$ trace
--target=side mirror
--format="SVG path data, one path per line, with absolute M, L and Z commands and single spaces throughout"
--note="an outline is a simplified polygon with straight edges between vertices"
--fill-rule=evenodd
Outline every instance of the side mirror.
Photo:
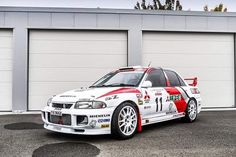
M 144 88 L 148 88 L 152 87 L 152 82 L 150 81 L 144 81 L 141 87 Z

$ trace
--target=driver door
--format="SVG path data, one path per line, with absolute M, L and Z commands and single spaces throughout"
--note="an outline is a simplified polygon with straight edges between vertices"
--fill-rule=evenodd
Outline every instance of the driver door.
M 164 74 L 162 70 L 160 69 L 153 69 L 153 70 L 149 72 L 147 76 L 145 81 L 149 81 L 152 83 L 152 87 L 146 88 L 142 88 L 143 99 L 144 103 L 144 113 L 146 113 L 146 115 L 156 115 L 158 114 L 163 115 L 161 114 L 166 115 L 166 113 L 169 107 L 169 101 L 167 100 L 168 96 L 168 94 L 164 88 L 165 86 L 166 88 L 166 79 Z

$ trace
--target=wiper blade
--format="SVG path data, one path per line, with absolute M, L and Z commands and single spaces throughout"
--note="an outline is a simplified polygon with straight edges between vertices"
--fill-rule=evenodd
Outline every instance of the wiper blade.
M 111 85 L 103 85 L 105 84 L 101 85 L 91 86 L 89 87 L 107 87 Z
M 118 86 L 136 86 L 132 84 L 127 84 L 121 83 L 119 84 L 110 84 L 105 86 L 113 86 L 111 87 Z

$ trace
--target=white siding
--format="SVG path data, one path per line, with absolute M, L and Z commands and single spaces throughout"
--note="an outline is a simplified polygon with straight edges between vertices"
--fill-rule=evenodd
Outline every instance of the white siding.
M 46 105 L 47 100 L 50 96 L 76 88 L 90 85 L 95 81 L 108 72 L 122 66 L 127 66 L 127 32 L 97 31 L 37 31 L 30 31 L 29 68 L 29 110 L 39 110 Z
M 6 30 L 0 30 L 0 98 L 1 102 L 0 107 L 0 111 L 8 111 L 12 110 L 12 50 L 13 52 L 12 43 L 12 31 Z
M 228 34 L 192 33 L 166 33 L 144 32 L 143 35 L 143 41 L 142 64 L 147 66 L 150 61 L 152 66 L 154 66 L 174 69 L 184 77 L 186 78 L 196 76 L 199 78 L 199 87 L 201 91 L 203 102 L 203 107 L 234 107 L 234 39 L 232 34 Z

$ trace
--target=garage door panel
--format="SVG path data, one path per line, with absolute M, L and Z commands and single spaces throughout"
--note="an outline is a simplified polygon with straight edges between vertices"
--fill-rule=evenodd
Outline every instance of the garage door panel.
M 91 68 L 93 69 L 87 68 L 43 68 L 37 69 L 39 68 L 32 68 L 34 69 L 30 69 L 30 76 L 29 81 L 32 82 L 37 81 L 35 82 L 43 81 L 47 82 L 48 81 L 52 81 L 50 82 L 57 81 L 61 82 L 74 81 L 94 81 L 103 75 L 111 71 L 112 68 L 106 69 L 101 69 Z
M 192 68 L 190 67 L 186 68 L 181 68 L 177 67 L 174 69 L 178 72 L 181 72 L 180 75 L 185 77 L 187 78 L 197 76 L 199 80 L 208 80 L 215 81 L 213 80 L 224 81 L 233 81 L 234 79 L 234 69 L 224 68 Z M 219 71 L 220 69 L 221 73 L 219 75 Z M 165 65 L 165 68 L 169 68 L 171 67 L 166 67 Z
M 69 90 L 77 89 L 83 87 L 89 86 L 92 85 L 92 82 L 88 81 L 79 82 L 79 81 L 77 82 L 36 82 L 32 83 L 32 86 L 30 86 L 29 90 L 32 91 L 29 95 L 32 96 L 43 96 L 43 95 L 47 96 L 51 94 L 59 94 Z
M 12 52 L 11 54 L 12 50 L 11 48 L 0 48 L 0 59 L 12 59 Z
M 190 55 L 184 54 L 159 54 L 158 52 L 158 56 L 157 58 L 156 54 L 145 54 L 147 53 L 143 54 L 143 61 L 144 65 L 149 63 L 150 61 L 153 63 L 161 65 L 170 66 L 174 67 L 172 66 L 191 67 L 212 67 L 223 68 L 221 67 L 233 68 L 234 64 L 233 65 L 232 55 L 214 55 L 214 60 L 212 60 L 212 55 L 204 55 L 188 54 Z
M 0 48 L 11 48 L 12 46 L 12 37 L 10 36 L 0 36 L 0 44 L 1 42 Z
M 192 49 L 192 47 L 186 47 L 184 53 L 182 48 L 185 44 L 186 45 L 192 44 L 192 41 L 184 41 L 184 45 L 181 41 L 171 42 L 173 41 L 168 41 L 168 43 L 165 41 L 145 41 L 149 43 L 147 44 L 146 45 L 144 41 L 144 47 L 143 47 L 146 51 L 146 53 L 156 53 L 157 51 L 158 50 L 154 47 L 150 46 L 148 46 L 148 44 L 152 45 L 156 45 L 156 47 L 158 47 L 159 50 L 163 50 L 159 53 L 169 54 L 167 53 L 176 53 L 195 54 L 218 54 L 216 55 L 223 54 L 230 54 L 230 52 L 233 48 L 233 44 L 229 42 L 224 42 L 220 43 L 212 42 L 207 43 L 203 41 L 197 43 L 200 45 L 198 49 Z M 214 45 L 218 44 L 217 45 L 217 46 Z M 168 47 L 168 49 L 165 48 Z M 225 51 L 220 51 L 223 50 Z
M 59 40 L 79 40 L 83 41 L 90 40 L 99 40 L 97 41 L 106 40 L 127 40 L 127 34 L 126 32 L 116 31 L 118 32 L 110 31 L 106 31 L 106 32 L 101 34 L 101 31 L 62 31 L 40 30 L 36 30 L 32 33 L 30 34 L 30 38 L 35 41 L 36 40 L 54 40 L 52 41 Z M 76 34 L 78 35 L 75 35 Z
M 110 40 L 98 41 L 92 40 L 88 41 L 48 41 L 42 40 L 44 41 L 36 41 L 32 43 L 32 47 L 33 47 L 31 51 L 33 53 L 74 53 L 88 54 L 86 53 L 93 54 L 98 54 L 102 52 L 103 50 L 103 54 L 125 54 L 127 47 L 122 46 L 127 43 L 125 42 L 127 41 L 114 41 Z M 59 44 L 61 48 L 59 49 L 57 48 L 58 46 Z M 112 45 L 112 47 L 111 47 L 107 45 Z M 82 51 L 86 49 L 86 52 Z
M 43 107 L 41 106 L 45 106 L 47 105 L 47 101 L 50 97 L 48 95 L 40 96 L 35 96 L 31 95 L 30 98 L 29 103 L 30 105 L 28 109 L 31 110 L 40 110 L 40 106 L 42 110 Z
M 184 78 L 197 76 L 199 80 L 198 85 L 201 91 L 203 102 L 204 107 L 234 107 L 234 39 L 232 34 L 188 33 L 165 33 L 143 32 L 143 46 L 142 61 L 143 65 L 147 65 L 151 62 L 151 66 L 163 67 L 173 69 L 180 73 Z
M 74 68 L 78 67 L 83 68 L 81 67 L 88 68 L 114 68 L 120 66 L 120 64 L 124 65 L 128 62 L 126 61 L 127 55 L 105 55 L 101 54 L 91 55 L 69 54 L 56 54 L 56 59 L 54 58 L 55 54 L 31 54 L 31 58 L 30 63 L 32 63 L 32 64 L 31 68 L 35 68 L 39 67 L 43 68 L 50 67 L 55 67 L 60 68 L 69 67 Z M 120 60 L 122 62 L 116 62 L 116 60 Z M 41 64 L 43 61 L 43 65 Z
M 154 53 L 154 54 L 158 52 L 159 53 L 175 53 L 196 54 L 216 54 L 218 55 L 223 54 L 223 55 L 227 54 L 231 54 L 232 51 L 234 47 L 232 40 L 232 35 L 198 35 L 194 34 L 194 39 L 192 35 L 176 35 L 178 36 L 171 34 L 161 34 L 161 33 L 157 35 L 148 33 L 148 34 L 144 33 L 146 34 L 143 38 L 143 48 L 145 51 L 145 53 Z M 193 49 L 194 46 L 197 46 L 197 49 Z M 151 46 L 151 45 L 155 45 L 156 46 Z M 184 46 L 184 51 L 183 52 L 183 48 Z
M 4 83 L 4 82 L 8 83 L 11 82 L 12 76 L 12 71 L 8 70 L 10 71 L 0 71 L 1 76 L 0 79 L 0 83 Z
M 127 66 L 127 32 L 96 31 L 61 31 L 31 31 L 30 34 L 29 67 L 29 110 L 39 110 L 43 108 L 51 95 L 58 94 L 73 89 L 91 85 L 95 81 L 110 71 L 122 66 Z
M 10 59 L 0 59 L 0 71 L 11 70 L 12 70 L 12 60 Z
M 219 42 L 227 42 L 225 41 L 231 42 L 232 40 L 232 34 L 223 34 L 205 33 L 194 33 L 196 34 L 188 33 L 189 34 L 185 33 L 166 33 L 158 32 L 160 33 L 150 32 L 143 32 L 146 34 L 143 36 L 143 40 L 145 41 L 150 40 L 169 41 L 201 41 L 210 42 L 214 41 Z M 194 39 L 193 37 L 194 35 Z
M 12 31 L 10 30 L 0 30 L 0 101 L 1 99 L 0 111 L 10 111 L 12 108 L 12 49 L 13 51 L 12 44 L 12 36 L 13 38 Z
M 1 95 L 7 96 L 5 95 L 11 95 L 11 90 L 12 86 L 11 82 L 0 82 L 0 91 Z
M 203 107 L 219 107 L 220 104 L 220 106 L 229 107 L 233 107 L 234 105 L 234 94 L 232 91 L 234 90 L 234 86 L 232 86 L 233 82 L 234 81 L 199 81 L 200 91 L 201 89 L 201 94 L 204 99 L 203 100 Z M 212 102 L 207 104 L 206 104 L 207 102 Z

